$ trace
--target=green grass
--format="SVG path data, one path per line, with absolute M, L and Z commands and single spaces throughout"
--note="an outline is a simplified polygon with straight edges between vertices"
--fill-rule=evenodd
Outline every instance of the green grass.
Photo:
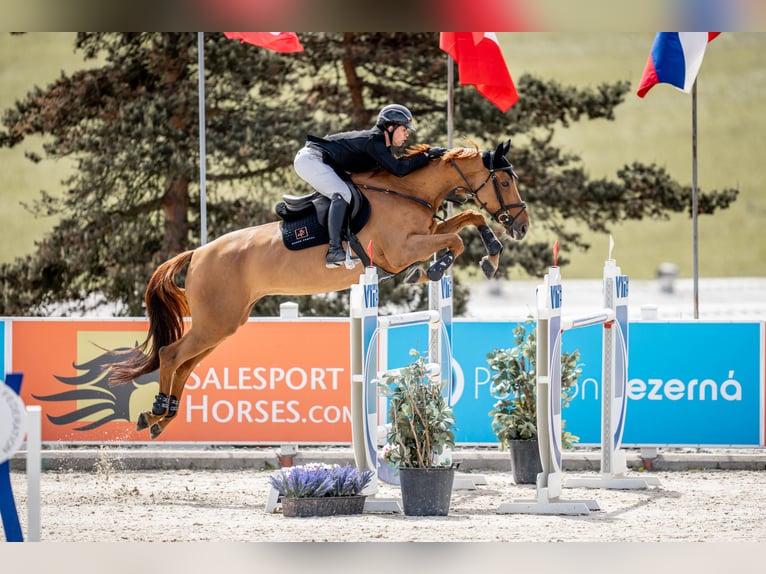
M 738 187 L 741 195 L 731 210 L 699 218 L 700 277 L 766 276 L 766 242 L 761 238 L 766 217 L 766 198 L 761 179 L 766 173 L 766 113 L 762 110 L 766 97 L 766 66 L 762 63 L 766 47 L 766 33 L 723 33 L 709 46 L 698 80 L 698 177 L 701 190 Z M 634 95 L 653 41 L 652 33 L 502 33 L 498 35 L 513 77 L 528 72 L 568 85 L 586 87 L 619 80 L 631 81 L 632 88 L 624 103 L 616 109 L 616 121 L 583 122 L 557 134 L 557 143 L 582 157 L 587 170 L 594 177 L 613 177 L 618 168 L 634 161 L 663 165 L 680 183 L 692 184 L 691 127 L 691 97 L 665 85 L 655 86 L 643 100 Z M 36 167 L 23 158 L 23 149 L 0 150 L 0 263 L 30 252 L 34 243 L 53 224 L 53 220 L 35 220 L 19 204 L 36 198 L 40 189 L 55 190 L 72 165 L 46 162 Z M 69 72 L 84 64 L 72 51 L 72 33 L 36 33 L 18 37 L 0 34 L 0 111 L 25 95 L 34 85 L 45 86 L 64 70 Z M 682 278 L 692 276 L 692 226 L 689 217 L 678 215 L 667 221 L 624 222 L 611 228 L 615 241 L 614 255 L 623 270 L 635 278 L 653 278 L 660 262 L 671 261 L 679 266 Z M 599 278 L 608 247 L 608 236 L 585 233 L 593 248 L 585 254 L 560 246 L 572 263 L 565 271 L 569 278 Z M 534 227 L 534 211 L 529 239 L 553 240 Z M 39 140 L 29 142 L 30 149 L 39 149 Z
M 15 258 L 32 252 L 35 242 L 57 222 L 55 218 L 35 218 L 21 205 L 25 202 L 30 203 L 39 197 L 40 189 L 54 192 L 60 189 L 59 182 L 70 173 L 72 162 L 44 162 L 36 166 L 24 157 L 25 150 L 39 151 L 43 138 L 35 137 L 28 140 L 21 146 L 11 149 L 0 149 L 0 262 L 9 262 Z M 63 70 L 68 73 L 86 66 L 81 58 L 73 53 L 73 33 L 32 33 L 14 37 L 5 32 L 0 34 L 0 113 L 4 112 L 36 86 L 44 87 L 58 78 Z

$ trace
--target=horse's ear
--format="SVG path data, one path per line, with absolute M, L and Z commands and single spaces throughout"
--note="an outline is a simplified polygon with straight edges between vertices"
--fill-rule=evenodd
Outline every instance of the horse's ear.
M 510 139 L 498 145 L 493 155 L 493 163 L 495 163 L 495 167 L 501 167 L 501 162 L 500 158 L 504 158 L 510 149 L 511 142 Z

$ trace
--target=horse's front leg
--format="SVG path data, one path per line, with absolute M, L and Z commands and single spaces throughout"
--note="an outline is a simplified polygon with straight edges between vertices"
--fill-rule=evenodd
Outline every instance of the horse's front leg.
M 434 280 L 440 279 L 449 267 L 464 251 L 464 243 L 457 233 L 444 233 L 442 234 L 410 235 L 402 238 L 401 244 L 389 245 L 386 254 L 388 261 L 392 267 L 407 267 L 415 262 L 424 261 L 435 254 L 446 249 L 446 252 L 429 267 L 426 278 L 422 272 L 408 275 L 406 282 L 411 283 L 420 283 L 427 279 Z
M 455 233 L 468 226 L 473 226 L 477 228 L 479 232 L 487 254 L 480 262 L 480 266 L 487 279 L 492 278 L 496 272 L 499 265 L 499 257 L 503 247 L 491 228 L 486 222 L 485 216 L 474 210 L 466 210 L 450 217 L 436 225 L 435 234 L 448 233 Z

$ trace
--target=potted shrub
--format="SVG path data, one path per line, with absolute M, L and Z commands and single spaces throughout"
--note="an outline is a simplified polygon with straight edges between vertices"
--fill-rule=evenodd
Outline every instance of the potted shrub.
M 542 470 L 539 452 L 537 429 L 536 372 L 535 366 L 537 345 L 534 320 L 528 320 L 513 330 L 515 347 L 507 349 L 496 349 L 487 355 L 487 362 L 493 372 L 490 391 L 498 399 L 489 414 L 492 418 L 492 428 L 499 441 L 501 450 L 510 450 L 514 482 L 521 484 L 535 484 L 537 476 Z M 562 354 L 561 372 L 562 384 L 562 409 L 572 400 L 568 392 L 577 382 L 582 371 L 579 361 L 579 351 Z M 569 449 L 579 438 L 564 429 L 565 424 L 562 418 L 562 446 Z
M 369 484 L 374 474 L 371 470 L 360 471 L 354 466 L 330 465 L 315 463 L 281 469 L 269 478 L 271 484 L 281 497 L 283 516 L 323 516 L 353 514 L 362 514 L 366 496 L 360 493 Z
M 382 394 L 389 398 L 388 419 L 390 426 L 382 458 L 398 469 L 404 514 L 409 515 L 427 516 L 448 514 L 455 470 L 450 457 L 446 455 L 454 445 L 454 417 L 453 410 L 443 392 L 446 382 L 431 377 L 425 359 L 415 351 L 410 351 L 414 361 L 395 376 L 389 377 L 380 385 Z

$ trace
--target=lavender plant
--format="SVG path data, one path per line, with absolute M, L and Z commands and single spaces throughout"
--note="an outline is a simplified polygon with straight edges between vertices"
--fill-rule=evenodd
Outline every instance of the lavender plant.
M 356 467 L 348 465 L 343 466 L 314 463 L 285 468 L 272 475 L 269 479 L 272 486 L 278 491 L 281 496 L 293 498 L 309 498 L 351 496 L 358 495 L 370 482 L 375 473 L 369 470 L 359 471 Z

